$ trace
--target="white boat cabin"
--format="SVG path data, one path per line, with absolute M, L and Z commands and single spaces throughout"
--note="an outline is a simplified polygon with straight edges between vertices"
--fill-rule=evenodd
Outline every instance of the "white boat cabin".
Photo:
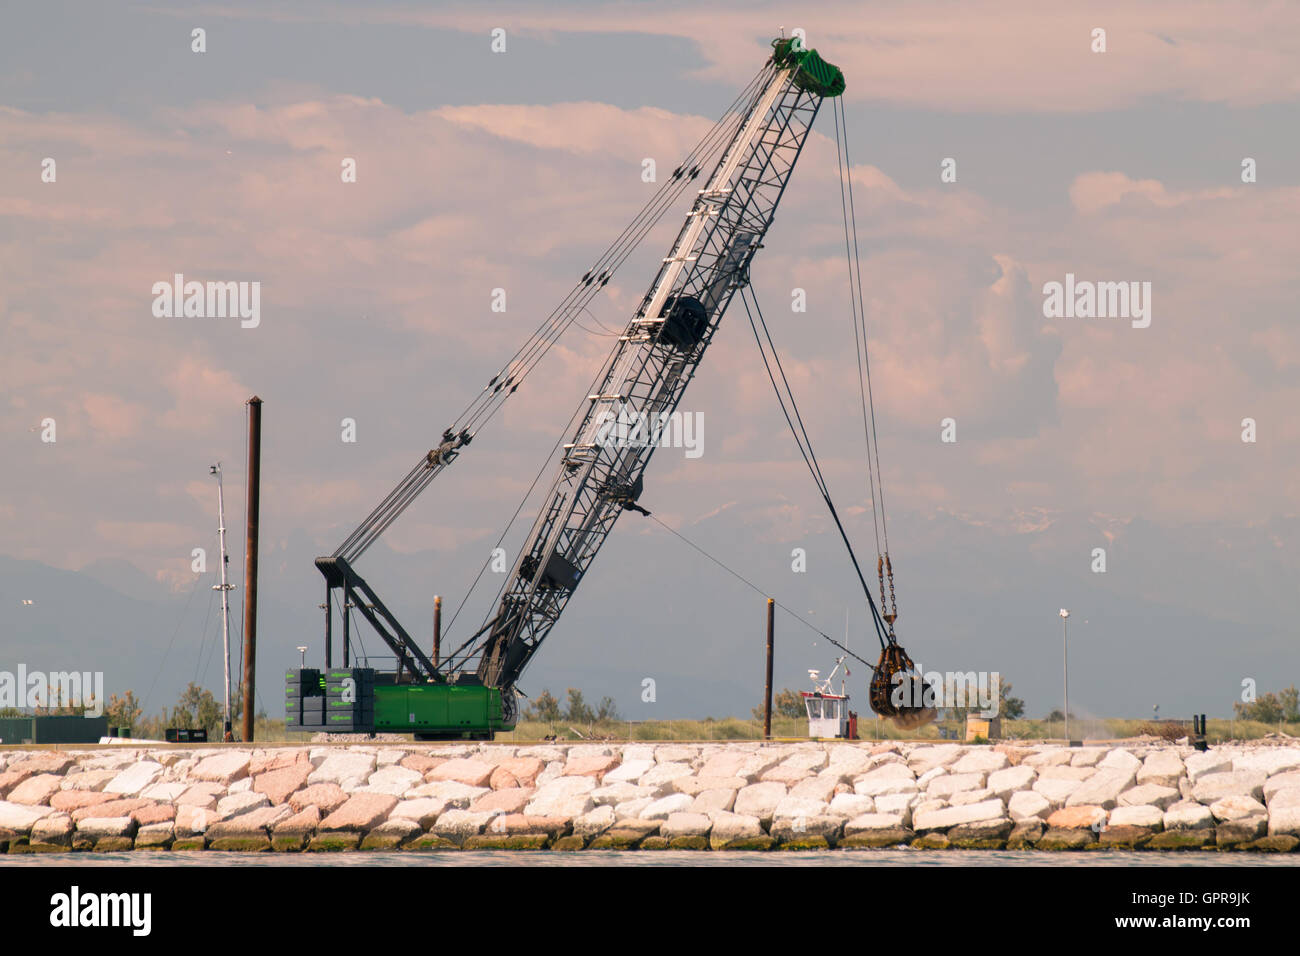
M 847 668 L 841 677 L 839 694 L 834 693 L 832 681 L 844 664 L 845 658 L 839 657 L 830 675 L 824 680 L 819 678 L 819 670 L 808 670 L 809 677 L 814 686 L 813 692 L 801 692 L 808 717 L 809 737 L 817 738 L 857 739 L 857 714 L 849 710 L 849 698 L 845 691 L 844 677 L 848 675 Z
M 851 731 L 851 717 L 848 697 L 818 692 L 802 692 L 808 718 L 808 736 L 815 738 L 836 738 L 849 739 Z

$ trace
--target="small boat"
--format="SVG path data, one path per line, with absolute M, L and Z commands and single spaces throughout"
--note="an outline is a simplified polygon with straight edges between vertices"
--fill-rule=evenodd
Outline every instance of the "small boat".
M 833 679 L 844 663 L 846 657 L 842 656 L 837 659 L 835 667 L 826 679 L 819 679 L 819 670 L 809 670 L 809 676 L 814 686 L 814 691 L 801 691 L 808 718 L 808 735 L 812 738 L 857 739 L 857 714 L 849 709 L 849 698 L 845 692 L 845 682 L 842 676 L 839 694 L 834 693 Z

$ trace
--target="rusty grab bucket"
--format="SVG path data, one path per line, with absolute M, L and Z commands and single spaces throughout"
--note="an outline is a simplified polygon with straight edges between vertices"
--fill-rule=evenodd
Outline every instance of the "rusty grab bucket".
M 892 639 L 881 651 L 869 689 L 869 700 L 874 713 L 890 719 L 899 729 L 915 729 L 932 721 L 936 716 L 936 709 L 926 705 L 926 689 L 921 675 L 904 649 Z

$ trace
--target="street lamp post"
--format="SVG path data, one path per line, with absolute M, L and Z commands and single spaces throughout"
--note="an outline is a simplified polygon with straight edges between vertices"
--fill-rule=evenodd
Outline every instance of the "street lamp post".
M 1069 712 L 1068 707 L 1068 620 L 1070 611 L 1063 608 L 1058 612 L 1063 621 L 1063 657 L 1064 679 L 1064 737 L 1068 744 L 1070 739 L 1068 727 Z

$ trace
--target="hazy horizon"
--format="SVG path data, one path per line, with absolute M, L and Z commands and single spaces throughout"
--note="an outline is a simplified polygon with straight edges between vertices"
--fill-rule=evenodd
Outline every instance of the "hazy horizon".
M 1229 716 L 1247 685 L 1265 693 L 1299 683 L 1300 324 L 1295 320 L 1300 202 L 1300 7 L 1105 3 L 1067 12 L 1027 2 L 819 4 L 815 16 L 770 3 L 564 3 L 547 5 L 368 4 L 28 5 L 0 12 L 0 579 L 0 668 L 105 670 L 110 694 L 133 688 L 153 714 L 195 679 L 220 695 L 214 463 L 223 462 L 235 628 L 242 616 L 245 400 L 264 399 L 259 693 L 274 717 L 280 671 L 322 648 L 321 579 L 311 558 L 332 551 L 426 450 L 658 188 L 641 177 L 653 158 L 661 181 L 763 63 L 771 37 L 795 29 L 842 70 L 901 643 L 927 671 L 998 671 L 1036 717 L 1061 706 L 1061 608 L 1070 608 L 1070 711 L 1093 716 Z M 828 634 L 875 660 L 861 590 L 773 397 L 740 303 L 733 303 L 681 408 L 703 419 L 702 455 L 661 448 L 650 465 L 642 506 Z M 520 687 L 613 696 L 628 719 L 746 715 L 762 694 L 763 598 L 643 516 L 626 513 Z M 443 594 L 446 626 L 610 347 L 640 299 L 687 209 L 679 202 L 492 423 L 357 567 L 414 635 L 429 636 L 433 594 Z M 832 116 L 824 108 L 753 268 L 753 283 L 858 555 L 874 563 Z M 157 315 L 155 284 L 195 281 L 258 283 L 258 320 Z M 807 669 L 828 673 L 840 651 L 779 615 L 776 687 L 808 688 Z M 1126 284 L 1132 316 L 1052 312 L 1050 285 Z M 443 640 L 458 645 L 482 622 L 501 577 L 490 573 Z M 850 692 L 866 715 L 866 668 L 851 669 Z M 503 545 L 512 556 L 532 518 L 531 501 Z

